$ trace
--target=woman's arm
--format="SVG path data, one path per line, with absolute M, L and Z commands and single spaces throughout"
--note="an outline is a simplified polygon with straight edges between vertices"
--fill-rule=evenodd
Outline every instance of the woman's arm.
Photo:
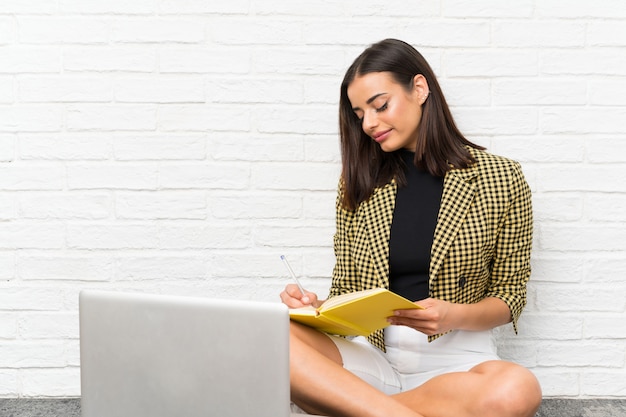
M 424 299 L 416 303 L 425 308 L 421 310 L 399 310 L 395 312 L 395 316 L 389 318 L 390 323 L 396 325 L 404 325 L 415 329 L 427 335 L 433 335 L 445 333 L 451 330 L 462 330 L 475 331 L 488 330 L 507 323 L 511 321 L 511 313 L 507 304 L 499 298 L 489 297 L 473 304 L 457 304 L 433 298 Z
M 343 189 L 343 183 L 340 179 L 335 205 L 336 211 L 336 230 L 333 238 L 334 242 L 334 249 L 336 261 L 333 271 L 331 286 L 328 298 L 348 292 L 354 291 L 354 289 L 345 288 L 346 282 L 353 278 L 354 268 L 351 259 L 351 250 L 350 225 L 355 213 L 349 211 L 342 207 Z M 310 305 L 316 308 L 320 307 L 326 300 L 319 300 L 317 294 L 305 290 L 306 294 L 302 294 L 297 285 L 293 284 L 288 284 L 280 294 L 281 301 L 291 308 L 298 308 Z
M 527 290 L 527 285 L 531 272 L 530 256 L 532 247 L 533 227 L 533 219 L 531 195 L 530 189 L 523 175 L 520 165 L 515 163 L 509 186 L 510 198 L 510 206 L 500 229 L 496 246 L 496 255 L 492 268 L 490 283 L 486 296 L 499 298 L 506 303 L 509 307 L 513 324 L 515 331 L 517 321 L 526 304 Z
M 333 269 L 329 298 L 358 290 L 360 289 L 359 281 L 352 256 L 352 247 L 354 238 L 352 227 L 355 216 L 355 212 L 347 210 L 343 206 L 343 181 L 340 181 L 335 205 L 336 211 L 336 229 L 333 238 L 333 246 L 335 257 L 335 265 Z

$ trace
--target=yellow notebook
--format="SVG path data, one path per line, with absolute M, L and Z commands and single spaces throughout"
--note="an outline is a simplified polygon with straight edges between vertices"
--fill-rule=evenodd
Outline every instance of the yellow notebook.
M 375 331 L 388 326 L 387 318 L 393 315 L 394 310 L 409 309 L 421 309 L 422 307 L 384 288 L 377 288 L 368 290 L 359 291 L 338 296 L 328 299 L 320 308 L 306 307 L 289 310 L 291 320 L 304 324 L 330 334 L 343 335 L 357 335 L 368 336 Z

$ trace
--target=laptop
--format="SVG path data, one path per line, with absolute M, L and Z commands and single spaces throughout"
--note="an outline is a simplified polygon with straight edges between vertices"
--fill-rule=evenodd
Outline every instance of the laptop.
M 81 383 L 81 417 L 168 417 L 177 416 L 285 417 L 299 415 L 290 413 L 288 346 L 288 309 L 280 303 L 273 303 L 102 291 L 82 291 L 79 297 Z

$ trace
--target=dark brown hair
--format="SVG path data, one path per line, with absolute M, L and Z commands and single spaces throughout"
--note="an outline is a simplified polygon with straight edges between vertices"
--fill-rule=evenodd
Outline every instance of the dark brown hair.
M 401 186 L 405 181 L 402 161 L 398 152 L 385 152 L 363 131 L 361 122 L 354 112 L 347 95 L 348 86 L 356 77 L 375 72 L 388 72 L 396 82 L 404 87 L 409 93 L 412 89 L 414 77 L 419 74 L 423 75 L 428 83 L 429 95 L 422 108 L 422 116 L 419 124 L 415 160 L 415 165 L 435 176 L 444 176 L 451 167 L 466 168 L 475 161 L 466 146 L 478 149 L 483 148 L 467 140 L 457 128 L 434 73 L 427 62 L 417 50 L 403 41 L 392 39 L 386 39 L 370 46 L 356 59 L 348 69 L 341 84 L 339 114 L 342 161 L 343 207 L 352 211 L 362 202 L 368 199 L 376 187 L 380 187 L 395 178 Z

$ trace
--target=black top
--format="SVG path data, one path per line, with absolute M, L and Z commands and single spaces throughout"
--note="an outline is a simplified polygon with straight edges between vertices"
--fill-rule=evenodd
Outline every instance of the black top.
M 390 290 L 410 300 L 415 301 L 429 297 L 429 276 L 430 252 L 433 240 L 443 188 L 443 177 L 435 177 L 424 171 L 417 168 L 414 163 L 414 153 L 406 150 L 399 150 L 407 167 L 406 171 L 407 185 L 398 188 L 390 235 L 389 248 Z

